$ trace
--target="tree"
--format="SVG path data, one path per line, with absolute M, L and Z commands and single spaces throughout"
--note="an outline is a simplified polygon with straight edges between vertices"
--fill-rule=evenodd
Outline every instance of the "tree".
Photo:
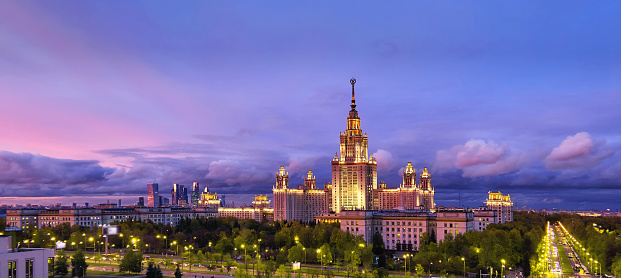
M 54 275 L 57 275 L 63 277 L 68 274 L 68 266 L 67 259 L 63 251 L 58 252 L 58 259 L 55 263 L 54 270 Z
M 76 253 L 74 255 L 71 260 L 72 268 L 73 266 L 72 272 L 72 276 L 76 277 L 84 277 L 86 273 L 87 267 L 88 269 L 88 264 L 86 263 L 84 255 L 81 249 L 78 249 Z
M 177 265 L 176 271 L 174 273 L 175 278 L 181 278 L 183 275 L 180 270 L 179 265 Z
M 421 264 L 417 264 L 415 268 L 416 273 L 419 275 L 424 275 L 425 273 L 425 271 L 422 265 Z
M 289 262 L 299 262 L 303 261 L 304 255 L 304 248 L 301 243 L 300 245 L 299 242 L 297 245 L 290 248 L 288 252 L 288 258 Z
M 163 274 L 158 264 L 156 271 L 156 273 L 155 278 L 163 278 Z
M 227 269 L 227 273 L 231 271 L 229 270 L 234 266 L 234 262 L 229 258 L 226 258 L 224 263 L 224 267 Z
M 347 252 L 345 252 L 345 261 L 346 265 L 347 277 L 349 277 L 349 273 L 351 272 L 353 273 L 358 270 L 358 267 L 361 261 L 360 254 L 357 250 L 351 250 Z
M 143 257 L 142 253 L 138 252 L 138 253 L 134 252 L 132 249 L 128 249 L 128 250 L 123 258 L 120 263 L 119 267 L 119 271 L 121 272 L 125 271 L 139 273 L 142 271 L 142 257 Z
M 318 254 L 319 258 L 318 258 L 322 264 L 324 266 L 332 262 L 332 256 L 331 254 L 329 245 L 327 243 L 323 245 L 322 245 Z
M 156 268 L 155 268 L 153 263 L 149 261 L 146 273 L 146 278 L 156 278 Z
M 284 265 L 280 265 L 276 271 L 277 275 L 281 277 L 287 276 L 288 272 L 288 270 L 286 266 Z

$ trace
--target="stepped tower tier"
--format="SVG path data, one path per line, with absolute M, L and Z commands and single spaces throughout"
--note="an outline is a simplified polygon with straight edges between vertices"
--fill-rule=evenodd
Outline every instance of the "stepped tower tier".
M 414 168 L 413 167 L 411 162 L 408 162 L 406 167 L 403 172 L 403 182 L 402 186 L 406 188 L 415 188 L 416 186 L 416 173 Z
M 332 209 L 337 213 L 343 210 L 351 210 L 374 209 L 373 189 L 377 189 L 377 163 L 368 153 L 368 144 L 367 135 L 362 133 L 360 122 L 360 118 L 356 109 L 355 96 L 355 89 L 356 79 L 353 78 L 349 81 L 352 86 L 352 92 L 351 109 L 347 118 L 347 129 L 340 133 L 340 151 L 332 161 Z

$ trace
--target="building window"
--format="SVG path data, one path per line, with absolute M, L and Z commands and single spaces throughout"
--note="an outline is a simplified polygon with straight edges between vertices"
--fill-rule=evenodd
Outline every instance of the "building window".
M 33 278 L 34 276 L 34 271 L 33 266 L 34 268 L 33 259 L 26 259 L 25 264 L 25 273 L 26 273 L 25 277 L 28 278 Z
M 8 278 L 16 278 L 17 276 L 17 270 L 16 272 L 17 265 L 17 261 L 9 261 L 8 264 Z

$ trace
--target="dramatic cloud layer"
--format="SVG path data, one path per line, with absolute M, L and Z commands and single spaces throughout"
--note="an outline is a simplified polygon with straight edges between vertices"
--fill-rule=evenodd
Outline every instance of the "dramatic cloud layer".
M 486 142 L 482 140 L 471 140 L 462 145 L 453 146 L 450 150 L 440 150 L 437 154 L 435 167 L 439 170 L 444 170 L 459 169 L 463 170 L 463 177 L 477 177 L 503 174 L 515 170 L 525 162 L 525 157 L 521 154 L 513 154 L 506 145 L 502 145 L 492 142 Z
M 548 169 L 566 169 L 585 168 L 594 166 L 604 159 L 609 157 L 614 154 L 613 150 L 605 146 L 605 140 L 594 141 L 588 133 L 584 132 L 580 132 L 572 136 L 568 136 L 559 146 L 554 148 L 550 154 L 545 159 L 545 164 Z
M 0 151 L 0 191 L 2 196 L 49 196 L 49 194 L 71 194 L 76 190 L 83 194 L 82 188 L 101 184 L 106 182 L 110 175 L 114 173 L 114 169 L 100 166 L 98 161 L 86 160 L 57 159 L 34 154 L 22 153 L 15 153 L 4 151 Z

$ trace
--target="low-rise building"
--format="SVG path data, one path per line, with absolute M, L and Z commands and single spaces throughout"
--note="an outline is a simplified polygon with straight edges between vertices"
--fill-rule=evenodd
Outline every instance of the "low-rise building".
M 473 212 L 469 210 L 444 210 L 435 212 L 420 209 L 422 210 L 391 210 L 373 211 L 369 210 L 349 211 L 342 211 L 338 214 L 326 214 L 316 217 L 317 222 L 340 223 L 341 230 L 356 235 L 361 236 L 368 244 L 372 243 L 374 235 L 379 235 L 383 240 L 385 249 L 389 250 L 410 252 L 418 250 L 420 246 L 421 236 L 426 233 L 431 237 L 435 237 L 439 241 L 443 241 L 448 233 L 452 234 L 453 236 L 474 230 L 473 216 Z
M 53 270 L 54 258 L 55 253 L 53 249 L 35 248 L 13 248 L 12 243 L 12 238 L 9 236 L 0 236 L 0 277 L 15 278 L 44 278 L 51 277 L 51 270 Z
M 497 217 L 497 211 L 491 210 L 486 207 L 481 207 L 481 208 L 473 210 L 474 216 L 473 214 L 474 220 L 474 230 L 477 231 L 481 231 L 486 229 L 489 224 L 496 223 L 498 222 Z

